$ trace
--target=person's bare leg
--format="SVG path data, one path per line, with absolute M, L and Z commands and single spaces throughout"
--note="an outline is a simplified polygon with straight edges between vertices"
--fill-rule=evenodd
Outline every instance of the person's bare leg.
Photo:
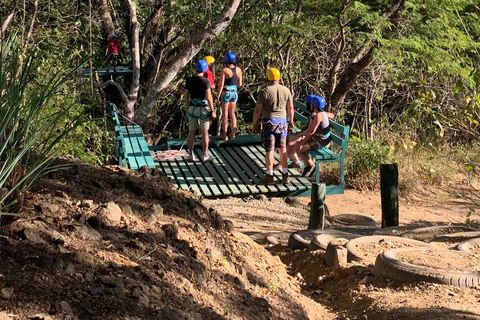
M 223 102 L 222 100 L 222 106 L 221 104 L 222 112 L 222 134 L 223 136 L 227 136 L 228 124 L 228 114 L 229 116 L 228 107 L 229 102 Z
M 272 150 L 273 151 L 268 151 L 267 150 L 265 159 L 267 172 L 271 172 L 273 171 L 274 159 L 274 151 Z
M 202 149 L 204 154 L 206 154 L 208 153 L 209 141 L 208 131 L 206 130 L 200 130 L 200 131 L 202 135 Z
M 196 130 L 190 130 L 187 137 L 187 141 L 188 149 L 190 154 L 193 154 L 194 144 L 194 139 Z
M 236 109 L 236 102 L 230 102 L 228 107 L 229 111 L 231 126 L 231 131 L 230 136 L 234 137 L 237 126 Z
M 282 166 L 282 168 L 287 168 L 288 166 L 288 162 L 287 149 L 285 148 L 277 148 L 278 154 L 279 152 L 280 159 L 280 163 Z

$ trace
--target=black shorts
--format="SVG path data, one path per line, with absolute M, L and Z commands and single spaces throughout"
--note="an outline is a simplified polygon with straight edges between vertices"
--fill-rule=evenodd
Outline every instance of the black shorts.
M 118 59 L 118 54 L 114 53 L 112 54 L 110 54 L 108 58 L 108 60 L 112 62 L 116 62 Z

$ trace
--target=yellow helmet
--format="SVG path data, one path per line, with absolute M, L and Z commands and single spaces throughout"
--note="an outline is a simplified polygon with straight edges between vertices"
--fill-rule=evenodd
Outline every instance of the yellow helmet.
M 270 68 L 269 70 L 268 68 L 266 75 L 268 80 L 280 80 L 280 71 L 276 68 Z
M 209 65 L 215 62 L 215 60 L 213 56 L 207 56 L 203 59 L 206 60 Z

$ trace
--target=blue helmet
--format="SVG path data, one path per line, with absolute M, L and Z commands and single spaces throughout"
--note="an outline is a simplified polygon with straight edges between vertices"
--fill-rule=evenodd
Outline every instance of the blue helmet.
M 230 51 L 226 53 L 224 57 L 226 62 L 229 63 L 235 63 L 236 57 L 236 55 L 232 52 Z
M 196 64 L 196 67 L 195 67 L 197 71 L 201 72 L 205 72 L 207 70 L 208 66 L 208 65 L 207 61 L 203 60 L 199 60 Z
M 311 104 L 312 103 L 312 99 L 315 95 L 310 94 L 306 96 L 305 99 L 305 103 Z
M 319 109 L 323 109 L 325 106 L 325 99 L 323 97 L 319 96 L 314 96 L 311 102 L 315 108 Z

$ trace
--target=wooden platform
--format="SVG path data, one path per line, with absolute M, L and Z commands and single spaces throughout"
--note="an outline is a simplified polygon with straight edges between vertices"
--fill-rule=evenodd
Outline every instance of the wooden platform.
M 113 67 L 110 67 L 108 71 L 107 72 L 107 68 L 103 67 L 100 67 L 95 69 L 99 77 L 108 76 L 112 75 L 115 76 L 133 74 L 133 70 L 130 69 L 124 66 L 117 66 L 116 68 L 116 72 L 113 71 Z M 90 68 L 83 68 L 79 69 L 79 71 L 83 76 L 90 77 L 91 73 L 91 72 Z
M 171 178 L 172 183 L 181 189 L 197 191 L 198 195 L 208 198 L 213 198 L 233 196 L 245 196 L 263 194 L 270 196 L 303 196 L 310 195 L 311 183 L 295 169 L 289 169 L 289 175 L 291 180 L 290 184 L 282 184 L 281 172 L 276 170 L 274 174 L 277 184 L 268 186 L 259 184 L 259 179 L 264 176 L 265 164 L 265 151 L 261 144 L 259 135 L 238 136 L 235 141 L 227 141 L 212 139 L 210 145 L 209 153 L 216 158 L 211 163 L 188 162 L 186 158 L 164 161 L 155 161 L 158 168 Z M 169 147 L 178 149 L 183 143 L 185 139 L 173 139 L 168 142 Z M 200 160 L 203 155 L 199 141 L 195 143 L 195 154 Z M 167 146 L 154 146 L 149 149 L 153 151 L 165 149 Z M 185 144 L 182 150 L 186 150 Z

